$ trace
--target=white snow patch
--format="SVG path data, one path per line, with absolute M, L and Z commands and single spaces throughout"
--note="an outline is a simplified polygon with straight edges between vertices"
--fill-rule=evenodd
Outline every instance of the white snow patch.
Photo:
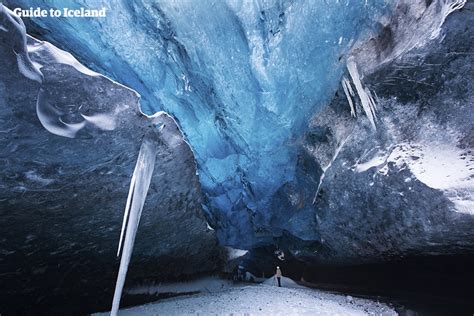
M 436 146 L 428 146 L 422 144 L 411 148 L 411 155 L 420 158 L 411 161 L 410 166 L 411 171 L 415 174 L 418 179 L 430 187 L 438 189 L 446 189 L 462 187 L 469 183 L 469 168 L 472 163 L 460 159 L 463 153 L 461 150 L 452 145 L 446 144 L 440 144 Z M 392 156 L 398 154 L 393 152 Z
M 243 315 L 350 315 L 398 315 L 393 309 L 384 304 L 364 299 L 354 298 L 348 303 L 346 296 L 333 294 L 302 287 L 279 287 L 263 284 L 242 287 L 238 286 L 232 287 L 225 290 L 212 293 L 206 293 L 190 296 L 181 296 L 131 308 L 120 310 L 119 315 L 228 315 L 232 314 Z M 104 313 L 96 315 L 108 315 Z
M 474 157 L 468 152 L 461 149 L 450 143 L 402 143 L 395 147 L 387 159 L 387 162 L 395 162 L 398 167 L 403 168 L 405 164 L 417 179 L 432 188 L 443 191 L 444 195 L 454 203 L 456 211 L 470 214 L 474 214 L 474 181 L 471 180 L 474 178 Z M 382 174 L 386 168 L 386 165 L 381 170 Z
M 387 150 L 379 150 L 365 161 L 356 163 L 353 169 L 357 172 L 364 172 L 373 167 L 377 168 L 380 174 L 386 175 L 388 171 L 387 162 L 394 162 L 398 169 L 409 168 L 414 177 L 405 179 L 404 182 L 408 184 L 415 178 L 432 188 L 443 191 L 444 195 L 455 204 L 455 211 L 474 215 L 474 156 L 469 151 L 456 147 L 454 143 L 440 142 L 431 142 L 425 141 L 414 143 L 401 143 L 394 146 Z
M 474 215 L 474 199 L 472 196 L 472 192 L 471 195 L 471 199 L 469 200 L 458 200 L 454 198 L 451 199 L 455 206 L 457 211 L 461 213 L 465 213 L 467 214 Z
M 281 283 L 282 287 L 289 288 L 302 288 L 306 289 L 307 288 L 303 286 L 296 283 L 296 282 L 289 278 L 282 276 L 281 279 Z M 269 278 L 262 283 L 263 285 L 270 286 L 277 286 L 276 274 L 273 277 Z
M 380 151 L 377 153 L 371 158 L 367 161 L 366 162 L 358 163 L 355 166 L 355 170 L 358 172 L 363 172 L 373 167 L 377 167 L 381 166 L 385 164 L 387 159 L 386 153 L 382 151 Z
M 447 198 L 453 202 L 457 211 L 474 215 L 474 181 L 471 181 L 474 177 L 473 169 L 474 165 L 474 158 L 453 145 L 447 144 L 439 144 L 441 145 L 428 147 L 421 145 L 416 148 L 415 153 L 420 158 L 410 164 L 410 169 L 420 181 L 433 188 L 442 190 Z

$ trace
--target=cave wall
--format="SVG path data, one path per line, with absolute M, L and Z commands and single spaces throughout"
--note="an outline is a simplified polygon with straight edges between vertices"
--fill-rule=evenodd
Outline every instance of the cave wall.
M 150 118 L 139 111 L 139 96 L 136 92 L 90 70 L 78 63 L 72 56 L 48 43 L 26 36 L 24 27 L 20 19 L 14 17 L 0 4 L 0 120 L 2 127 L 0 133 L 0 288 L 0 313 L 13 314 L 17 313 L 78 314 L 110 308 L 118 267 L 116 254 L 124 210 L 133 171 L 142 139 L 160 125 L 161 131 L 157 139 L 158 152 L 149 192 L 145 204 L 129 271 L 128 286 L 151 280 L 156 281 L 175 280 L 215 271 L 220 264 L 219 249 L 215 233 L 209 229 L 201 209 L 202 195 L 193 154 L 174 120 L 164 112 Z

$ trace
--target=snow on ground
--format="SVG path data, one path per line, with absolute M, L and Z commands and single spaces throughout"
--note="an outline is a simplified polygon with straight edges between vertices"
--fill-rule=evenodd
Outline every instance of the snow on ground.
M 333 294 L 303 287 L 288 278 L 283 278 L 281 288 L 274 286 L 272 278 L 259 285 L 252 285 L 227 287 L 223 290 L 214 293 L 206 292 L 195 295 L 176 297 L 148 304 L 120 310 L 118 315 L 232 315 L 252 315 L 256 314 L 263 315 L 388 315 L 398 315 L 395 311 L 383 303 L 347 296 Z M 109 315 L 104 313 L 99 315 Z
M 286 277 L 282 277 L 281 279 L 281 283 L 282 287 L 289 288 L 300 288 L 307 289 L 307 288 L 301 285 L 299 285 L 294 281 L 291 279 Z M 271 277 L 263 282 L 262 284 L 270 286 L 276 286 L 277 284 L 275 277 Z
M 226 280 L 221 279 L 215 276 L 207 277 L 187 282 L 165 283 L 156 285 L 140 286 L 128 289 L 124 291 L 127 294 L 135 295 L 140 294 L 144 294 L 151 295 L 163 293 L 177 293 L 202 292 L 212 293 L 224 290 L 229 288 L 233 286 L 232 281 Z

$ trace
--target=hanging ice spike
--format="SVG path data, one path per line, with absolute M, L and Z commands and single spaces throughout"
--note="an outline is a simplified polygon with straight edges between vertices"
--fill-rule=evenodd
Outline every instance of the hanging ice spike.
M 144 138 L 141 146 L 136 164 L 131 181 L 129 193 L 127 200 L 117 256 L 118 256 L 123 248 L 116 284 L 113 300 L 111 314 L 113 316 L 117 315 L 119 309 L 121 297 L 131 256 L 140 219 L 144 204 L 151 181 L 152 176 L 154 169 L 158 147 L 158 136 L 164 126 L 162 126 L 148 133 Z

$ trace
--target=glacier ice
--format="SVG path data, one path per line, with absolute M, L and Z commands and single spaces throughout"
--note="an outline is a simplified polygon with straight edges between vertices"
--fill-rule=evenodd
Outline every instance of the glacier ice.
M 414 254 L 447 254 L 472 249 L 472 136 L 469 131 L 472 86 L 459 78 L 469 74 L 472 52 L 440 34 L 447 15 L 465 5 L 465 1 L 337 1 L 333 3 L 278 1 L 202 1 L 198 7 L 192 1 L 149 1 L 117 2 L 114 9 L 108 1 L 78 0 L 74 6 L 106 6 L 111 15 L 105 20 L 82 20 L 35 19 L 27 23 L 35 33 L 74 53 L 94 71 L 89 70 L 67 53 L 50 44 L 26 37 L 22 22 L 1 15 L 2 57 L 16 67 L 2 66 L 0 86 L 1 115 L 4 156 L 0 160 L 5 165 L 1 200 L 13 202 L 0 211 L 23 210 L 13 217 L 63 216 L 74 234 L 52 227 L 52 236 L 37 249 L 48 249 L 49 254 L 67 253 L 72 270 L 85 272 L 74 265 L 78 256 L 89 257 L 99 248 L 94 242 L 105 239 L 110 246 L 110 230 L 120 230 L 120 210 L 126 202 L 118 253 L 122 253 L 112 311 L 117 311 L 133 246 L 139 253 L 137 259 L 153 273 L 155 259 L 165 263 L 167 273 L 196 272 L 196 267 L 168 265 L 189 257 L 212 268 L 213 233 L 198 211 L 202 208 L 222 243 L 245 249 L 268 244 L 305 260 L 345 264 Z M 37 237 L 27 237 L 25 243 L 10 234 L 0 244 L 10 270 L 12 266 L 10 240 L 29 255 L 25 258 L 41 265 L 43 259 L 33 256 L 29 243 Z M 137 109 L 138 94 L 98 74 L 105 74 L 141 92 L 142 110 L 148 115 L 164 109 L 174 115 L 176 122 L 162 112 L 146 117 Z M 468 43 L 472 43 L 467 22 L 458 21 L 449 29 Z M 61 6 L 62 1 L 11 1 L 9 5 Z M 145 134 L 158 122 L 164 125 L 157 142 L 151 143 Z M 78 237 L 78 222 L 96 238 Z M 97 204 L 77 198 L 89 193 Z M 28 231 L 46 234 L 27 222 Z M 21 198 L 11 196 L 16 192 L 28 197 L 29 205 Z M 200 185 L 197 181 L 194 156 L 198 164 Z M 69 144 L 56 135 L 74 138 Z M 440 157 L 449 158 L 452 171 Z M 11 222 L 10 216 L 1 216 L 2 221 Z M 15 86 L 25 86 L 22 95 Z M 160 172 L 151 173 L 155 163 Z M 82 239 L 87 246 L 75 246 Z M 77 247 L 88 255 L 78 255 Z M 190 151 L 183 134 L 195 152 Z M 206 199 L 201 199 L 201 185 Z M 9 106 L 16 99 L 19 105 Z
M 40 41 L 25 34 L 20 23 L 11 23 L 10 14 L 0 3 L 0 124 L 0 221 L 3 228 L 0 249 L 2 294 L 0 300 L 2 311 L 8 314 L 27 314 L 33 311 L 46 314 L 64 314 L 61 308 L 75 306 L 76 313 L 87 314 L 95 310 L 109 308 L 119 267 L 115 252 L 130 181 L 142 140 L 149 131 L 158 132 L 155 126 L 163 126 L 158 135 L 147 140 L 154 140 L 157 152 L 155 164 L 161 168 L 151 176 L 148 196 L 141 215 L 140 225 L 127 278 L 130 284 L 141 282 L 144 278 L 143 273 L 159 280 L 213 271 L 219 262 L 217 241 L 214 233 L 207 228 L 207 223 L 201 210 L 202 196 L 193 155 L 174 119 L 161 111 L 149 117 L 140 112 L 138 93 L 86 68 L 71 55 L 46 42 Z M 26 55 L 42 74 L 41 81 L 27 73 L 17 59 L 18 47 L 24 47 Z M 81 124 L 82 128 L 71 131 L 70 125 Z M 44 112 L 40 122 L 37 113 L 37 107 Z M 97 301 L 104 302 L 102 307 L 94 306 Z M 17 304 L 19 296 L 23 304 Z
M 157 136 L 158 131 L 152 130 L 144 138 L 142 142 L 134 172 L 132 178 L 124 216 L 118 251 L 119 255 L 123 243 L 123 249 L 112 306 L 111 315 L 117 315 L 118 310 L 127 272 L 131 257 L 138 227 L 146 197 L 148 192 L 155 165 L 156 157 L 158 149 L 157 143 L 160 139 Z
M 43 77 L 38 65 L 32 62 L 28 54 L 26 38 L 26 31 L 24 23 L 20 18 L 16 16 L 7 8 L 2 5 L 0 8 L 0 25 L 2 25 L 1 31 L 9 34 L 8 38 L 13 44 L 12 48 L 15 54 L 18 68 L 21 73 L 26 77 L 30 79 L 41 83 Z
M 349 105 L 351 111 L 351 115 L 354 116 L 355 116 L 355 107 L 353 102 L 352 97 L 354 97 L 354 92 L 350 83 L 349 79 L 348 79 L 344 76 L 342 79 L 341 83 Z
M 75 5 L 88 8 L 107 7 L 108 18 L 100 20 L 71 19 L 66 22 L 56 19 L 32 19 L 38 28 L 51 30 L 44 37 L 72 51 L 97 70 L 135 89 L 142 95 L 142 110 L 149 115 L 163 109 L 176 118 L 195 154 L 198 164 L 200 181 L 206 198 L 204 209 L 211 224 L 224 244 L 236 247 L 251 247 L 279 236 L 287 227 L 285 219 L 276 226 L 274 220 L 280 193 L 289 186 L 300 192 L 296 171 L 299 149 L 295 145 L 308 129 L 309 121 L 333 96 L 344 74 L 348 71 L 363 109 L 371 124 L 375 127 L 375 103 L 370 91 L 361 82 L 361 77 L 415 47 L 422 45 L 438 34 L 448 13 L 463 6 L 463 1 L 366 1 L 304 2 L 282 1 L 200 1 L 198 6 L 194 1 L 155 1 L 141 0 L 111 4 L 107 1 L 82 0 Z M 48 7 L 61 6 L 62 1 L 10 0 L 6 4 Z M 351 94 L 351 82 L 342 80 L 347 93 Z M 355 115 L 355 101 L 348 97 L 349 104 Z M 312 187 L 311 197 L 317 189 Z
M 472 253 L 474 245 L 473 186 L 474 173 L 472 169 L 474 141 L 472 126 L 474 97 L 472 75 L 474 33 L 473 28 L 472 2 L 468 8 L 447 19 L 441 37 L 431 44 L 406 53 L 402 58 L 389 61 L 364 77 L 364 84 L 377 94 L 377 130 L 373 131 L 369 120 L 353 120 L 348 107 L 348 97 L 342 85 L 333 101 L 313 119 L 310 130 L 318 134 L 317 143 L 308 134 L 305 147 L 321 166 L 331 166 L 324 169 L 324 178 L 311 215 L 318 219 L 310 227 L 319 233 L 319 240 L 308 246 L 301 241 L 289 246 L 292 254 L 304 260 L 321 263 L 367 263 L 423 255 L 451 255 Z M 354 102 L 356 110 L 362 110 L 361 102 Z M 331 159 L 338 150 L 337 159 Z M 338 147 L 344 141 L 344 147 Z
M 201 1 L 197 7 L 193 1 L 173 2 L 138 1 L 127 3 L 119 3 L 113 8 L 105 1 L 81 1 L 87 7 L 104 6 L 108 8 L 108 19 L 87 22 L 82 19 L 74 19 L 65 24 L 60 21 L 46 18 L 34 21 L 40 26 L 53 31 L 44 37 L 77 53 L 82 60 L 89 61 L 96 69 L 133 88 L 141 94 L 143 111 L 150 114 L 162 109 L 176 117 L 196 156 L 201 184 L 205 193 L 209 219 L 223 243 L 239 247 L 249 247 L 263 239 L 272 238 L 269 209 L 275 194 L 281 187 L 295 179 L 297 151 L 291 144 L 302 136 L 310 119 L 334 94 L 345 70 L 345 59 L 353 43 L 375 30 L 380 17 L 392 9 L 385 1 L 360 2 L 338 1 L 331 5 L 314 2 L 259 1 L 246 3 L 239 1 Z M 8 1 L 17 5 L 60 6 L 60 1 Z M 128 45 L 131 38 L 136 45 Z
M 382 66 L 401 57 L 410 50 L 423 47 L 431 41 L 439 37 L 441 33 L 441 28 L 447 17 L 451 13 L 462 8 L 466 2 L 465 0 L 442 0 L 426 1 L 420 0 L 406 1 L 400 0 L 393 3 L 394 5 L 392 14 L 383 16 L 380 21 L 380 29 L 377 35 L 370 38 L 369 42 L 362 42 L 356 43 L 351 51 L 351 56 L 355 57 L 357 65 L 367 73 L 371 73 Z
M 359 97 L 361 105 L 371 124 L 374 129 L 376 128 L 376 105 L 369 89 L 363 87 L 358 69 L 353 57 L 350 57 L 347 62 L 347 67 L 352 80 Z M 350 103 L 351 110 L 354 108 L 350 101 Z M 347 89 L 347 86 L 344 87 Z M 351 99 L 348 97 L 349 100 Z
M 93 9 L 98 6 L 107 8 L 108 18 L 95 20 L 73 19 L 66 22 L 51 18 L 33 19 L 32 28 L 51 30 L 43 37 L 74 52 L 91 67 L 137 90 L 142 95 L 142 110 L 149 115 L 163 109 L 175 117 L 192 147 L 198 164 L 200 181 L 205 195 L 204 211 L 223 244 L 243 248 L 271 242 L 287 230 L 302 238 L 307 238 L 288 227 L 288 220 L 299 213 L 312 212 L 307 206 L 317 190 L 317 185 L 309 190 L 297 171 L 301 140 L 308 128 L 311 119 L 333 97 L 341 81 L 350 96 L 353 83 L 359 99 L 347 98 L 354 112 L 359 101 L 373 127 L 376 121 L 374 97 L 361 78 L 412 49 L 422 46 L 439 34 L 439 29 L 451 11 L 462 7 L 463 1 L 348 1 L 337 1 L 329 5 L 323 2 L 261 1 L 200 1 L 198 5 L 191 1 L 154 1 L 142 0 L 116 3 L 113 8 L 109 2 L 82 0 L 74 5 Z M 8 0 L 7 5 L 40 6 L 45 8 L 61 6 L 62 1 Z M 293 209 L 286 212 L 286 218 L 276 219 L 285 212 L 280 199 L 286 194 L 305 210 Z
M 333 163 L 337 158 L 339 154 L 339 153 L 344 146 L 346 142 L 349 138 L 349 136 L 348 135 L 345 139 L 341 140 L 336 149 L 332 158 L 326 166 L 322 168 L 322 173 L 320 177 L 318 186 L 317 187 L 315 195 L 314 194 L 313 204 L 315 204 L 317 198 L 319 193 L 320 193 L 321 186 L 323 182 L 325 175 L 326 171 L 331 167 Z

